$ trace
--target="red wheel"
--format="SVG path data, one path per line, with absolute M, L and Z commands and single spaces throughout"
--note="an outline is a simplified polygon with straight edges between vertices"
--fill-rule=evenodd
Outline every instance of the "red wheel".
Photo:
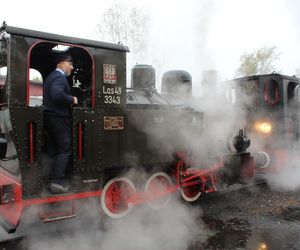
M 151 196 L 152 193 L 154 197 L 156 193 L 162 193 L 167 190 L 167 189 L 173 185 L 171 179 L 166 173 L 162 172 L 157 172 L 152 175 L 148 180 L 145 187 L 145 191 Z M 171 199 L 171 195 L 170 194 L 166 194 L 161 197 L 157 198 L 156 198 L 147 202 L 147 203 L 151 208 L 155 209 L 159 209 L 167 205 Z
M 194 180 L 198 183 L 193 184 L 195 185 L 185 187 L 181 187 L 180 193 L 182 198 L 186 201 L 189 202 L 193 202 L 195 201 L 201 196 L 202 192 L 202 184 L 200 179 Z
M 101 205 L 103 210 L 105 214 L 113 218 L 120 218 L 124 216 L 129 213 L 133 206 L 127 203 L 128 198 L 133 195 L 136 191 L 133 183 L 129 179 L 124 177 L 119 178 L 115 178 L 106 183 L 102 191 L 101 200 Z

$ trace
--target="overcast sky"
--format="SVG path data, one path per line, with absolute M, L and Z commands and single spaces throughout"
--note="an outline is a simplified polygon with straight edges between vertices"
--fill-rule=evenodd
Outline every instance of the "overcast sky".
M 276 46 L 281 54 L 280 59 L 276 64 L 277 69 L 282 73 L 288 75 L 294 75 L 296 69 L 300 67 L 300 0 L 187 0 L 183 1 L 173 0 L 120 0 L 126 3 L 136 4 L 146 9 L 151 13 L 152 27 L 151 39 L 156 46 L 157 53 L 150 53 L 143 63 L 151 63 L 151 55 L 166 56 L 163 70 L 178 69 L 189 70 L 196 82 L 200 80 L 202 70 L 214 68 L 218 70 L 220 79 L 231 79 L 239 65 L 239 58 L 242 53 L 252 51 L 263 46 Z M 60 34 L 84 38 L 101 39 L 100 35 L 95 34 L 96 24 L 100 22 L 101 17 L 112 1 L 107 0 L 63 1 L 59 0 L 47 1 L 28 0 L 24 1 L 9 0 L 1 2 L 1 10 L 0 21 L 6 21 L 8 25 Z

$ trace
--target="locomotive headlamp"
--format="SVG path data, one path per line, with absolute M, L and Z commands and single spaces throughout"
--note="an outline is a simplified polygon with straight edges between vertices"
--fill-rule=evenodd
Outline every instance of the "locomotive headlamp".
M 245 129 L 239 129 L 236 134 L 231 137 L 228 142 L 228 149 L 233 152 L 236 153 L 236 152 L 240 153 L 246 151 L 249 146 L 250 146 L 251 142 L 249 138 L 246 135 Z
M 262 122 L 256 122 L 255 125 L 255 130 L 258 132 L 265 134 L 269 134 L 271 133 L 273 128 L 271 123 L 269 122 L 264 121 Z
M 268 248 L 266 244 L 267 243 L 261 242 L 258 247 L 257 250 L 267 250 Z

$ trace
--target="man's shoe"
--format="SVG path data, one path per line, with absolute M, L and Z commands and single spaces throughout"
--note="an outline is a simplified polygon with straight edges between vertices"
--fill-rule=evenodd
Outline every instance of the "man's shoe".
M 70 186 L 68 185 L 63 185 L 56 183 L 52 183 L 54 182 L 50 183 L 49 187 L 49 191 L 53 194 L 61 194 L 68 193 L 70 189 Z

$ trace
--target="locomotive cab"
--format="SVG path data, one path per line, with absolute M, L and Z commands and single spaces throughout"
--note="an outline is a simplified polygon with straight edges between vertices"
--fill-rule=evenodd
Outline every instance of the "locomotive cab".
M 111 134 L 122 130 L 123 116 L 121 109 L 125 105 L 126 71 L 126 53 L 129 49 L 125 46 L 95 41 L 62 36 L 12 27 L 4 24 L 1 28 L 1 48 L 0 120 L 1 132 L 5 135 L 1 140 L 1 152 L 6 151 L 5 156 L 1 161 L 1 169 L 10 172 L 22 185 L 22 198 L 40 197 L 48 194 L 44 192 L 46 185 L 45 179 L 49 178 L 51 161 L 47 149 L 47 135 L 43 128 L 43 82 L 51 71 L 55 69 L 57 56 L 63 53 L 69 53 L 73 58 L 74 69 L 68 80 L 72 90 L 72 94 L 78 98 L 78 105 L 72 107 L 73 123 L 73 175 L 76 187 L 80 190 L 93 190 L 98 189 L 102 182 L 101 175 L 103 168 L 102 154 L 105 149 L 105 138 L 115 136 Z

